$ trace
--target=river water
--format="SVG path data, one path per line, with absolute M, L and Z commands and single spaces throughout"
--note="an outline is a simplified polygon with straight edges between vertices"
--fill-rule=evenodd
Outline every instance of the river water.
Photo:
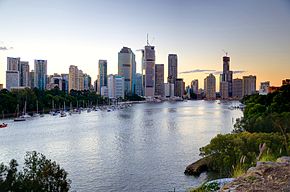
M 14 122 L 10 120 L 4 121 L 9 124 L 8 128 L 0 129 L 0 162 L 8 163 L 11 158 L 17 159 L 21 166 L 26 151 L 36 151 L 44 154 L 61 165 L 69 173 L 69 177 L 72 181 L 71 190 L 76 191 L 86 192 L 93 191 L 103 192 L 124 191 L 164 192 L 173 191 L 186 191 L 189 187 L 199 185 L 207 176 L 203 174 L 198 178 L 183 175 L 183 173 L 187 165 L 199 159 L 199 148 L 209 143 L 212 137 L 220 133 L 228 133 L 232 130 L 234 120 L 242 116 L 242 111 L 227 109 L 231 105 L 237 105 L 237 102 L 224 102 L 219 103 L 215 101 L 188 101 L 171 103 L 170 102 L 137 104 L 125 109 L 111 112 L 101 111 L 84 112 L 65 117 L 47 115 L 42 118 L 32 118 L 24 122 Z

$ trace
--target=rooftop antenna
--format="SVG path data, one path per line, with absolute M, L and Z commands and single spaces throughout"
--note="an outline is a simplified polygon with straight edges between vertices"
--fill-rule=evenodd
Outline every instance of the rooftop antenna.
M 225 54 L 225 56 L 228 56 L 228 51 L 227 53 L 224 49 L 222 50 Z
M 147 46 L 150 46 L 149 42 L 148 33 L 147 34 Z

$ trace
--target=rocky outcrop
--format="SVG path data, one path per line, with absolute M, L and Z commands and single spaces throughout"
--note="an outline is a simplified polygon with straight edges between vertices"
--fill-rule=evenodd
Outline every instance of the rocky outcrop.
M 249 168 L 247 172 L 243 175 L 237 178 L 232 182 L 225 185 L 220 191 L 228 192 L 251 191 L 281 191 L 281 192 L 285 191 L 290 192 L 290 157 L 281 157 L 275 162 L 257 162 L 256 167 Z
M 193 163 L 186 167 L 185 172 L 184 170 L 184 174 L 189 175 L 199 176 L 201 173 L 208 170 L 210 166 L 211 160 L 212 159 L 209 155 L 208 157 L 205 157 Z

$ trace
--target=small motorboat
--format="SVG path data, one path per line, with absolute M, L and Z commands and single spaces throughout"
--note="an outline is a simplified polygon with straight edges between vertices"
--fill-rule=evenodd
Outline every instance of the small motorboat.
M 0 123 L 0 128 L 6 128 L 7 126 L 7 124 L 3 123 L 1 125 Z

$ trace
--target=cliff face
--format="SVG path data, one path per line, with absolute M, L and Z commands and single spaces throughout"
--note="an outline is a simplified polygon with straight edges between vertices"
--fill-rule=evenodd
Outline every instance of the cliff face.
M 242 192 L 251 191 L 269 191 L 290 192 L 290 157 L 282 157 L 278 159 L 277 158 L 277 162 L 257 162 L 256 167 L 249 168 L 247 172 L 243 176 L 239 177 L 232 182 L 225 185 L 220 191 L 229 192 L 237 192 L 244 191 Z

